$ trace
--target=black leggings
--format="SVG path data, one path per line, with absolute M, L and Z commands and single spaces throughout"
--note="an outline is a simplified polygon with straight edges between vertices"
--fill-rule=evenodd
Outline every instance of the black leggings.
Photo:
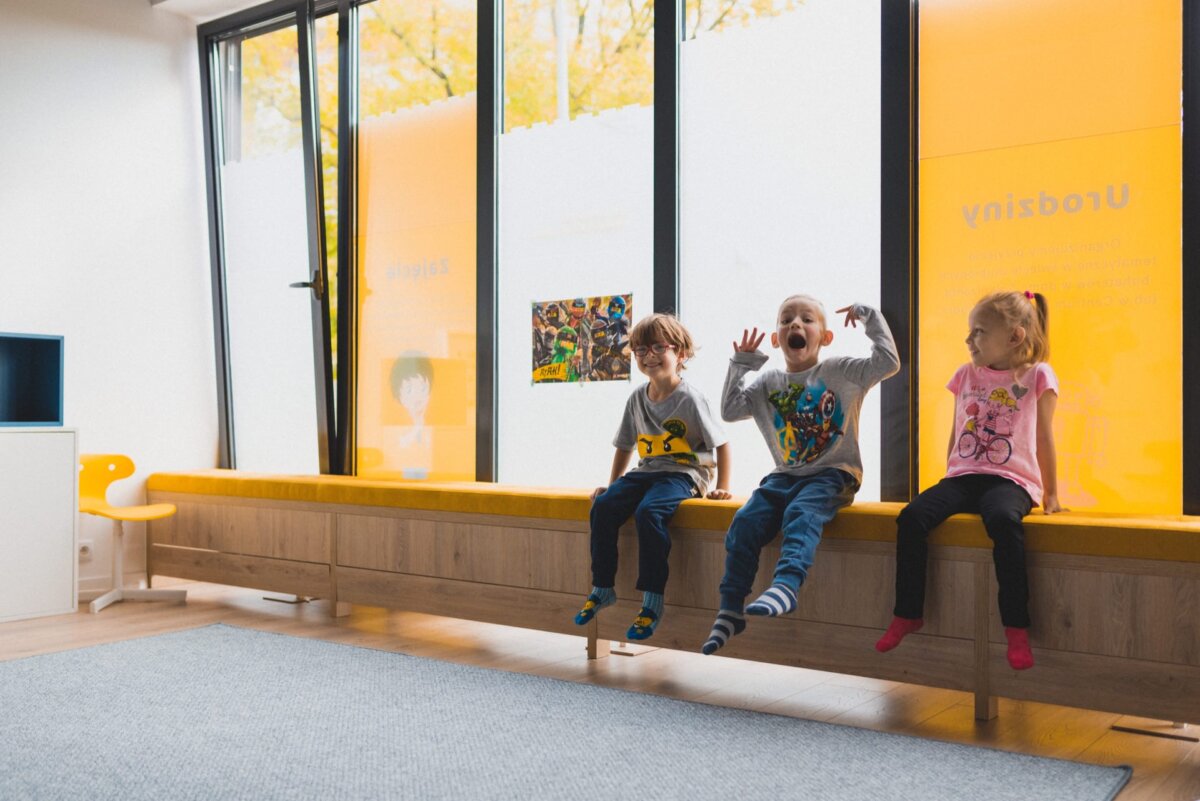
M 1028 585 L 1025 561 L 1023 518 L 1032 509 L 1032 501 L 1026 490 L 1007 478 L 993 475 L 973 474 L 942 479 L 937 485 L 923 492 L 902 510 L 897 520 L 896 616 L 913 619 L 923 617 L 926 580 L 928 534 L 950 516 L 957 513 L 976 512 L 981 515 L 988 535 L 993 542 L 993 556 L 999 589 L 998 599 L 1002 622 L 1007 627 L 1027 628 L 1030 624 L 1028 609 Z

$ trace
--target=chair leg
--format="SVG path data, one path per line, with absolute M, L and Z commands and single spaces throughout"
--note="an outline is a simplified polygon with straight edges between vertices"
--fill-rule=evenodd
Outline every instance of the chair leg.
M 111 604 L 125 600 L 152 601 L 156 600 L 186 603 L 186 590 L 152 589 L 125 589 L 123 570 L 123 522 L 114 519 L 112 544 L 113 550 L 112 564 L 113 568 L 113 589 L 92 601 L 89 607 L 91 613 L 95 614 Z

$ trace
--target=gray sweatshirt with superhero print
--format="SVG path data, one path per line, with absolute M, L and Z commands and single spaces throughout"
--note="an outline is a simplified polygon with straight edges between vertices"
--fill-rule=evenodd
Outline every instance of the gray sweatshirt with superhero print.
M 868 389 L 899 370 L 900 361 L 890 330 L 882 315 L 874 308 L 859 304 L 854 309 L 872 343 L 872 352 L 869 358 L 835 357 L 820 361 L 811 369 L 795 373 L 771 369 L 746 382 L 747 374 L 760 369 L 769 358 L 760 351 L 735 353 L 730 362 L 722 394 L 721 413 L 724 421 L 733 422 L 753 417 L 770 449 L 776 465 L 774 472 L 802 476 L 833 468 L 848 472 L 861 484 L 862 464 L 858 443 L 859 419 L 863 399 Z

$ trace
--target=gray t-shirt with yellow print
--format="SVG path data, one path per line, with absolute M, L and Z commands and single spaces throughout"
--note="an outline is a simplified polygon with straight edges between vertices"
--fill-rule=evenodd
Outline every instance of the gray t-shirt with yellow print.
M 629 398 L 613 444 L 617 449 L 636 451 L 641 459 L 631 472 L 678 472 L 687 474 L 701 496 L 707 492 L 715 476 L 715 449 L 727 441 L 724 431 L 711 412 L 707 400 L 686 381 L 682 381 L 669 396 L 657 403 L 650 400 L 647 384 L 637 387 Z

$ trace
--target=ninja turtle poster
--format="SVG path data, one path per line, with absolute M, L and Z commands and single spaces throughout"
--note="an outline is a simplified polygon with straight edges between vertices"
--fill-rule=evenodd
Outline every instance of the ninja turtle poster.
M 632 312 L 632 294 L 536 302 L 532 303 L 532 383 L 571 383 L 597 381 L 629 380 L 631 367 L 631 352 L 628 338 L 630 317 Z

